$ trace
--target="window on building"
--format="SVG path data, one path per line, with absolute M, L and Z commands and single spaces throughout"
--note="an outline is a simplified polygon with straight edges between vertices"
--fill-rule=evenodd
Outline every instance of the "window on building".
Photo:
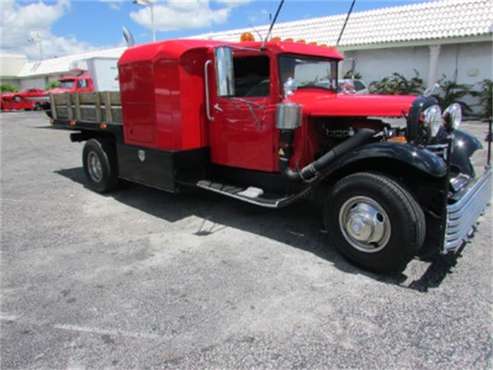
M 268 96 L 270 91 L 270 73 L 269 58 L 266 56 L 248 56 L 244 57 L 238 57 L 234 58 L 235 88 L 235 97 L 259 97 Z

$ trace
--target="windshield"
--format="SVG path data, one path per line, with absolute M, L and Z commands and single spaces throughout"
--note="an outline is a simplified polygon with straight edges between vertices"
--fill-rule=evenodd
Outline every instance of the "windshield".
M 290 78 L 294 79 L 298 88 L 311 87 L 315 87 L 336 90 L 337 88 L 337 61 L 329 59 L 313 57 L 289 56 L 284 55 L 280 57 L 280 67 L 281 83 L 283 84 Z
M 75 80 L 61 80 L 58 87 L 61 88 L 65 89 L 69 89 L 73 88 Z

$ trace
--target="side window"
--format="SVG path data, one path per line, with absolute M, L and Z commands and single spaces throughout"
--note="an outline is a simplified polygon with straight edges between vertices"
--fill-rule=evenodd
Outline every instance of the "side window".
M 86 88 L 88 85 L 87 80 L 78 80 L 78 87 L 81 88 Z
M 235 88 L 235 97 L 259 97 L 268 96 L 270 92 L 270 69 L 269 58 L 266 56 L 249 56 L 245 57 L 238 57 L 234 58 Z

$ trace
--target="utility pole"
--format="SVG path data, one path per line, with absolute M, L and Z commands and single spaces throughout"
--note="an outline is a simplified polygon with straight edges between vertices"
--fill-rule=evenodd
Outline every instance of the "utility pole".
M 43 51 L 42 38 L 39 32 L 31 32 L 30 36 L 28 40 L 30 43 L 37 44 L 37 45 L 39 49 L 39 60 L 42 61 L 43 59 Z
M 154 16 L 154 1 L 150 0 L 133 0 L 134 4 L 150 8 L 151 23 L 152 35 L 152 41 L 155 42 L 156 40 L 156 32 Z

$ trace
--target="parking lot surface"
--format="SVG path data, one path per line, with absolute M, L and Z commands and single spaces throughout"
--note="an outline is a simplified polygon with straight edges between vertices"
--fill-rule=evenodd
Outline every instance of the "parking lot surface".
M 492 208 L 483 216 L 479 231 L 458 259 L 439 259 L 431 263 L 414 260 L 402 274 L 387 277 L 371 274 L 354 267 L 339 256 L 321 228 L 320 212 L 308 204 L 300 203 L 283 210 L 266 210 L 204 192 L 176 195 L 134 185 L 108 195 L 99 195 L 87 189 L 81 166 L 82 144 L 70 143 L 67 132 L 51 130 L 42 112 L 1 114 L 2 253 L 1 258 L 1 368 L 231 368 L 358 368 L 365 369 L 388 368 L 472 369 L 492 367 Z M 486 125 L 465 125 L 484 139 Z

